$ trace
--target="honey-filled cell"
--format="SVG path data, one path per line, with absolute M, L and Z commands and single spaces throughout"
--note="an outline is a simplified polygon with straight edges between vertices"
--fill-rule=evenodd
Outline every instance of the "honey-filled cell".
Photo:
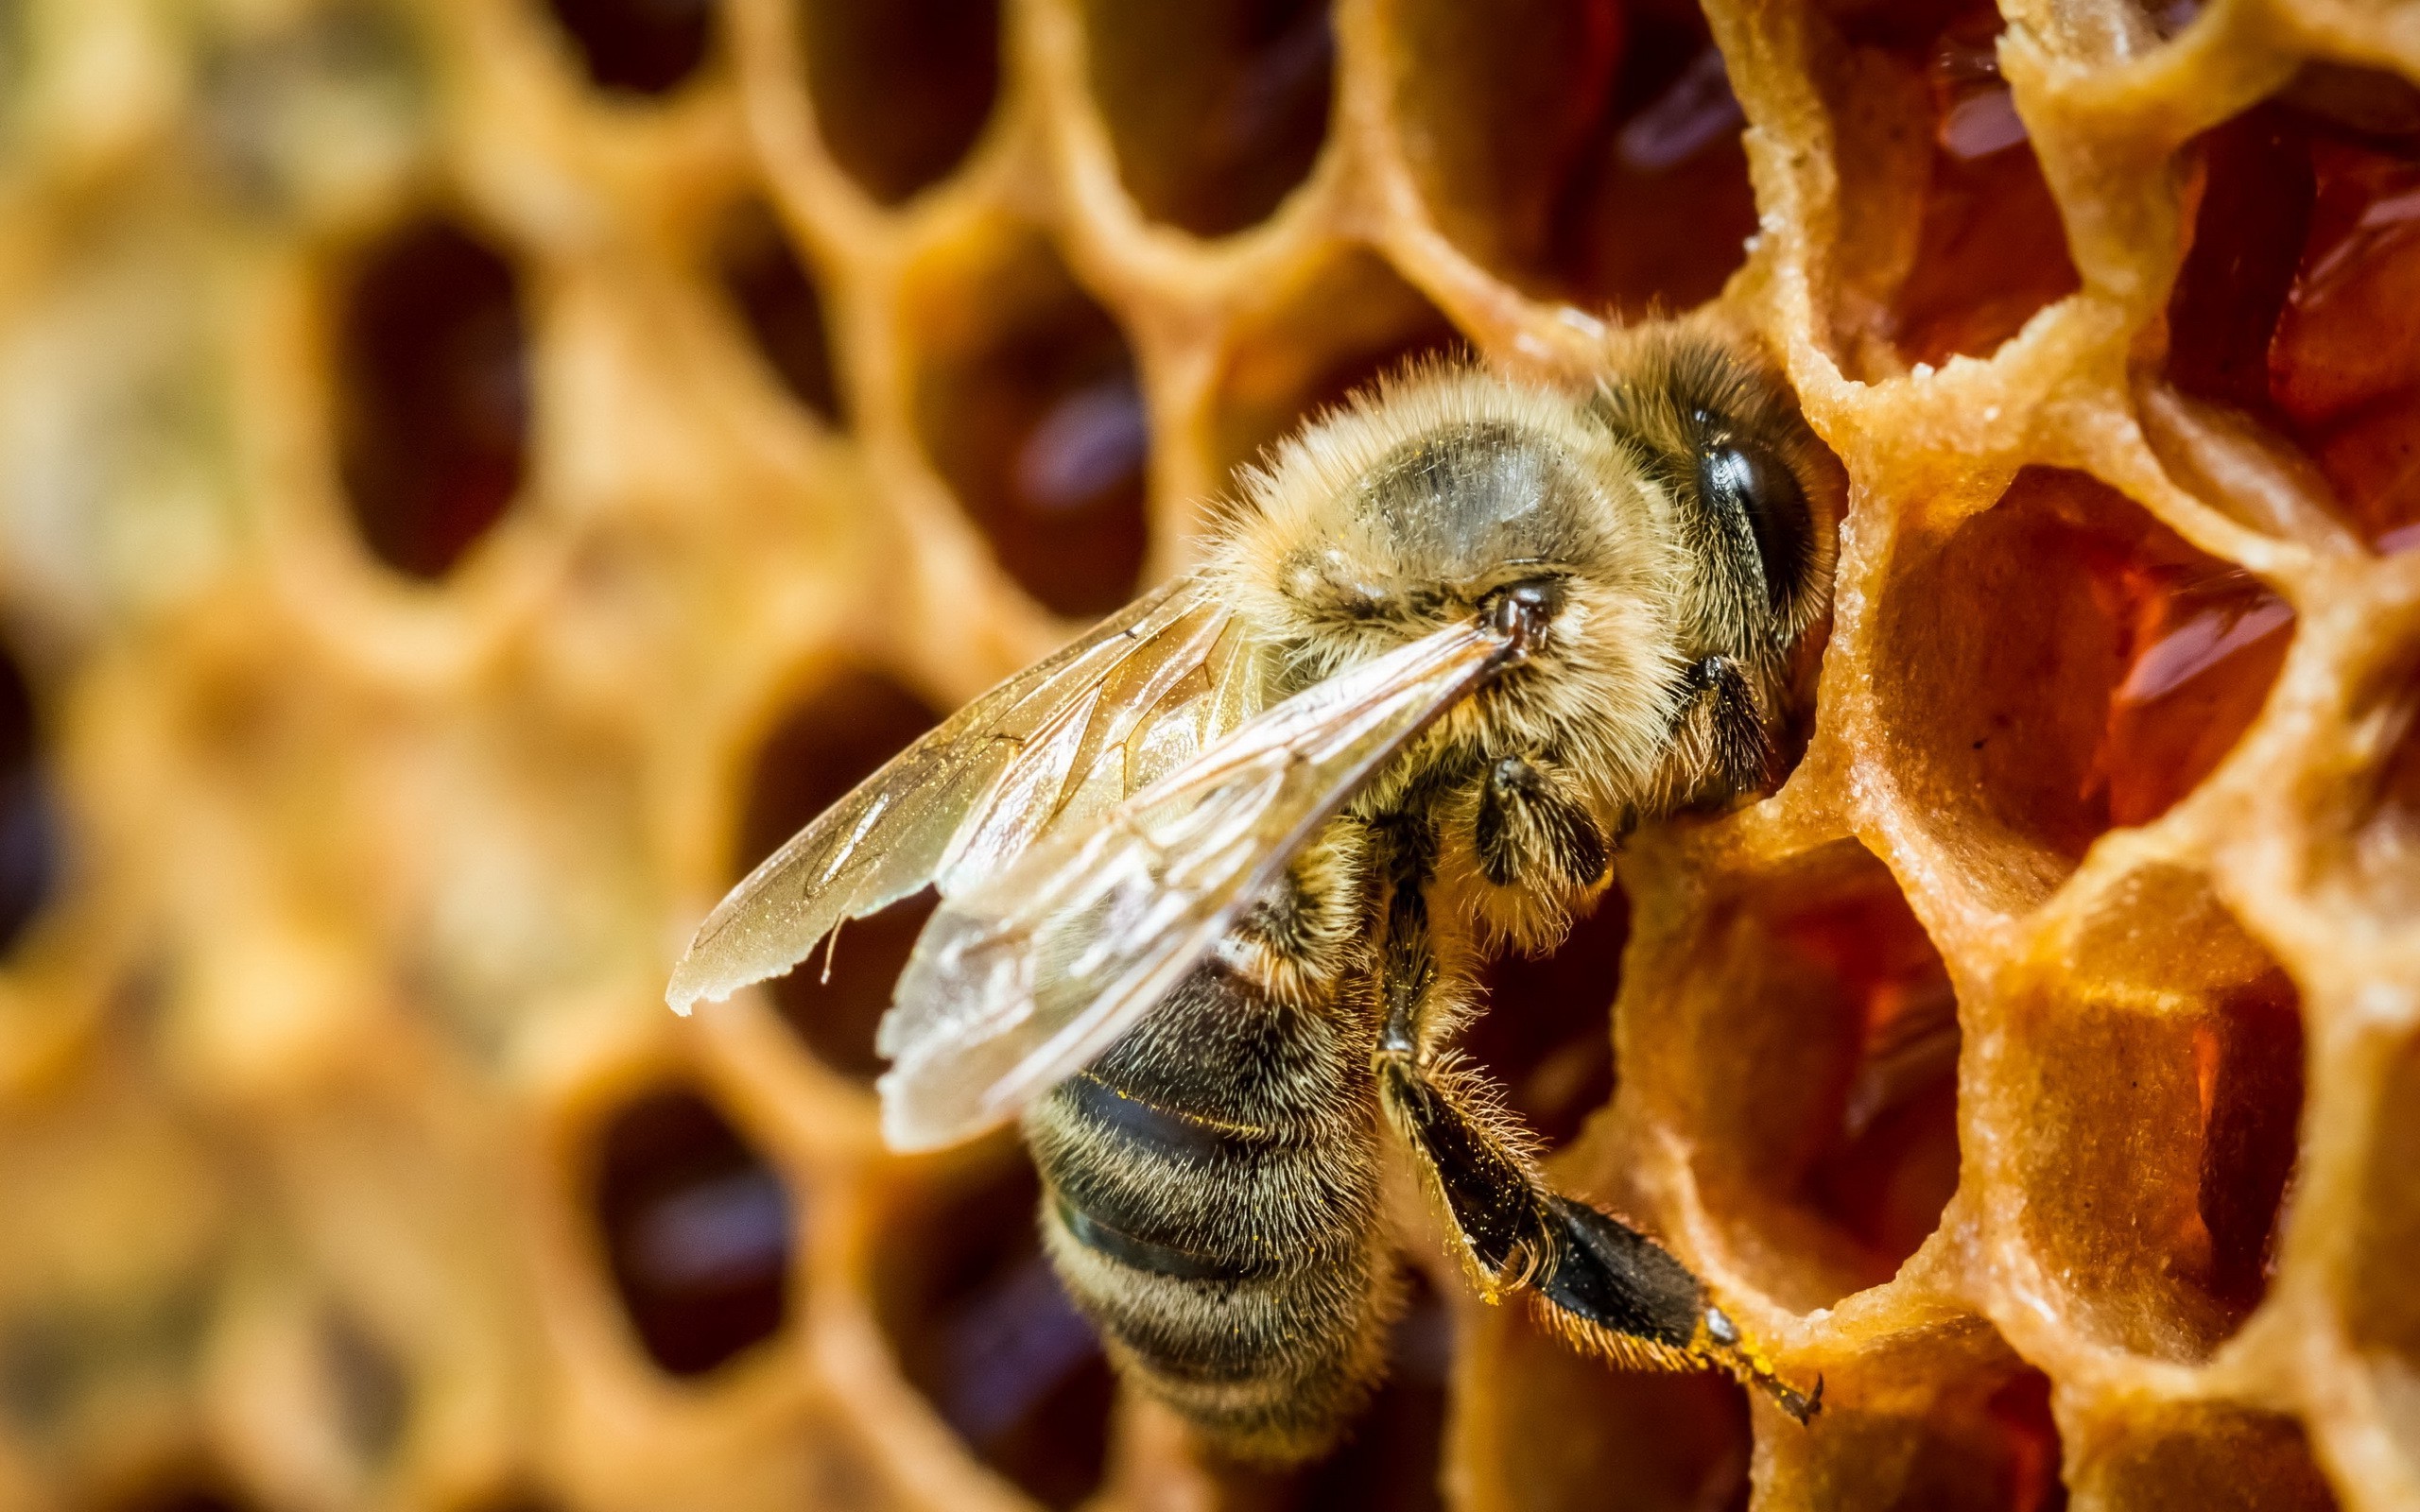
M 796 1204 L 782 1177 L 703 1095 L 684 1086 L 649 1091 L 613 1113 L 598 1132 L 589 1180 L 593 1214 L 605 1263 L 638 1344 L 660 1369 L 674 1377 L 700 1377 L 779 1333 L 790 1313 L 789 1271 Z
M 948 1175 L 892 1196 L 876 1224 L 869 1258 L 877 1317 L 904 1375 L 974 1456 L 1045 1506 L 1064 1509 L 1083 1502 L 1101 1484 L 1115 1383 L 1094 1331 L 1066 1296 L 1041 1247 L 1035 1213 L 1041 1186 L 1022 1150 L 1002 1140 L 961 1159 Z
M 1759 1245 L 1785 1272 L 1770 1280 L 1797 1304 L 1825 1306 L 1850 1291 L 1886 1281 L 1934 1229 L 1960 1179 L 1957 1067 L 1961 1042 L 1956 998 L 1944 963 L 1886 868 L 1855 842 L 1841 842 L 1784 873 L 1717 902 L 1694 930 L 1648 935 L 1641 946 L 1660 988 L 1624 998 L 1623 1051 L 1646 1056 L 1679 1104 L 1670 1115 L 1699 1134 L 1698 1171 L 1716 1206 L 1755 1228 Z
M 1865 213 L 1874 220 L 1848 277 L 1868 286 L 1879 308 L 1870 316 L 1904 363 L 1938 366 L 1956 355 L 1987 357 L 2039 310 L 2081 287 L 2059 212 L 1998 64 L 1996 46 L 2004 23 L 1989 0 L 1843 0 L 1827 6 L 1846 46 L 1845 60 L 1827 82 L 1830 108 L 1844 123 L 1840 163 L 1851 216 Z
M 1715 296 L 1741 262 L 1757 219 L 1740 136 L 1745 122 L 1700 9 L 1685 0 L 1528 0 L 1513 6 L 1470 7 L 1441 0 L 1402 0 L 1396 9 L 1403 65 L 1394 105 L 1431 216 L 1472 257 L 1524 287 L 1624 318 L 1686 309 Z
M 1107 123 L 1125 188 L 1147 215 L 1205 237 L 1232 233 L 1263 220 L 1309 172 L 1325 138 L 1332 94 L 1334 39 L 1328 0 L 1087 0 L 1084 10 L 1090 87 Z
M 2004 889 L 2011 902 L 2044 894 L 2111 825 L 2150 823 L 2191 791 L 2224 759 L 2260 710 L 2282 664 L 2295 624 L 2286 604 L 2248 573 L 2198 552 L 2118 492 L 2081 473 L 2028 468 L 1995 505 L 1946 533 L 1911 542 L 1897 569 L 1902 588 L 1882 616 L 1882 700 L 1893 728 L 1884 747 L 1921 819 L 1975 860 L 1978 881 Z
M 735 882 L 868 776 L 940 721 L 940 713 L 891 679 L 860 668 L 843 668 L 824 678 L 784 714 L 757 747 L 730 876 Z M 860 919 L 848 920 L 797 966 L 769 984 L 778 1010 L 826 1067 L 870 1084 L 886 1064 L 874 1051 L 874 1032 L 918 935 L 939 900 L 927 888 Z
M 1026 239 L 981 266 L 934 269 L 920 279 L 925 361 L 915 387 L 915 425 L 928 454 L 1005 571 L 1046 609 L 1063 615 L 1092 618 L 1122 606 L 1135 593 L 1149 540 L 1145 507 L 1151 429 L 1133 357 L 1115 318 L 1078 286 L 1047 243 Z
M 2306 449 L 2328 482 L 2346 519 L 2377 550 L 2391 553 L 2420 545 L 2420 221 L 2410 207 L 2420 191 L 2420 91 L 2390 75 L 2314 63 L 2279 94 L 2204 133 L 2187 151 L 2192 237 L 2168 308 L 2167 376 L 2186 392 L 2232 405 Z

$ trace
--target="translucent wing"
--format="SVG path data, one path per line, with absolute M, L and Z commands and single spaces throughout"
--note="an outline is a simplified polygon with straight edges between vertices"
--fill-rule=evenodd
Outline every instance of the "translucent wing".
M 992 876 L 1052 829 L 1080 825 L 1250 717 L 1257 708 L 1248 644 L 1230 613 L 1192 576 L 1148 595 L 1073 644 L 981 696 L 888 764 L 808 825 L 743 880 L 704 921 L 671 978 L 666 999 L 678 1012 L 789 969 L 843 919 L 865 917 L 931 883 L 949 897 Z
M 927 925 L 903 975 L 877 1045 L 894 1063 L 881 1080 L 885 1136 L 896 1149 L 928 1148 L 967 1137 L 1010 1117 L 1024 1102 L 1099 1053 L 1194 967 L 1328 818 L 1386 759 L 1474 688 L 1513 651 L 1503 635 L 1473 624 L 1439 632 L 1279 703 L 1086 827 L 1064 830 L 987 882 L 947 902 Z

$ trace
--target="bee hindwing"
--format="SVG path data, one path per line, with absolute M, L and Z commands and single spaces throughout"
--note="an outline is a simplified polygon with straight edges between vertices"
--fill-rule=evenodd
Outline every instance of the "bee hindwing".
M 1085 826 L 1068 826 L 982 883 L 948 899 L 921 936 L 877 1043 L 894 1064 L 881 1080 L 885 1137 L 897 1149 L 949 1143 L 1006 1120 L 1031 1097 L 1099 1053 L 1185 975 L 1380 764 L 1478 685 L 1508 651 L 1505 640 L 1472 623 L 1441 631 L 1275 705 Z
M 666 997 L 679 1012 L 789 969 L 843 919 L 867 916 L 931 884 L 947 896 L 979 885 L 1056 828 L 1074 828 L 1251 716 L 1253 687 L 1240 630 L 1196 574 L 1146 596 L 1063 649 L 984 695 L 878 770 L 756 868 L 707 918 L 673 974 Z

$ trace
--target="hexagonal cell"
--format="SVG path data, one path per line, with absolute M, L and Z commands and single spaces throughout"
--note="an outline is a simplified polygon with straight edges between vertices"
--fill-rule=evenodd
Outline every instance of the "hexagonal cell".
M 761 199 L 750 198 L 732 207 L 718 226 L 712 252 L 717 282 L 752 339 L 753 348 L 793 397 L 824 421 L 838 423 L 841 415 L 821 296 L 770 208 Z
M 2420 182 L 2420 90 L 2390 75 L 2313 63 L 2281 94 L 2204 134 L 2189 157 L 2196 204 L 2191 243 L 2169 305 L 2168 375 L 2181 389 L 2238 407 L 2304 445 L 2333 487 L 2351 524 L 2384 552 L 2420 547 L 2420 372 L 2419 343 L 2406 337 L 2420 301 L 2420 224 L 2407 208 Z
M 0 954 L 13 947 L 41 909 L 56 879 L 59 862 L 57 827 L 43 765 L 32 694 L 15 659 L 0 645 Z
M 2289 1417 L 2212 1403 L 2203 1407 L 2179 1407 L 2144 1418 L 2133 1418 L 2095 1450 L 2077 1476 L 2077 1496 L 2085 1505 L 2118 1507 L 2138 1512 L 2331 1512 L 2339 1504 L 2314 1457 L 2301 1425 Z
M 973 146 L 992 114 L 999 86 L 1001 26 L 998 0 L 901 0 L 876 5 L 858 0 L 801 0 L 796 9 L 809 92 L 822 145 L 836 163 L 873 198 L 886 205 L 900 203 L 946 176 Z
M 2059 1512 L 2069 1501 L 2062 1478 L 2063 1446 L 2049 1407 L 2049 1379 L 2015 1359 L 1987 1327 L 1942 1330 L 1935 1338 L 1871 1347 L 1831 1379 L 1823 1414 L 1803 1435 L 1790 1435 L 1776 1446 L 1792 1464 L 1785 1479 L 1797 1492 L 1784 1506 L 1873 1508 L 1884 1512 Z
M 660 1368 L 677 1377 L 701 1376 L 779 1332 L 787 1314 L 795 1204 L 781 1177 L 701 1093 L 686 1086 L 667 1086 L 635 1098 L 614 1113 L 598 1133 L 591 1187 L 593 1211 L 607 1265 L 637 1340 Z
M 2420 1186 L 2411 1177 L 2420 1167 L 2420 1039 L 2414 1039 L 2392 1055 L 2384 1068 L 2356 1222 L 2354 1256 L 2342 1303 L 2346 1332 L 2367 1356 L 2389 1427 L 2414 1466 L 2420 1468 L 2420 1303 L 2410 1285 L 2411 1256 L 2420 1253 Z
M 2080 287 L 2058 211 L 1997 65 L 1996 45 L 2003 22 L 1988 0 L 1842 0 L 1828 7 L 1848 47 L 1824 85 L 1831 108 L 1841 124 L 1846 247 L 1840 262 L 1844 276 L 1882 305 L 1873 318 L 1903 361 L 1938 366 L 1953 355 L 1987 356 L 2040 309 Z
M 1035 1221 L 1040 1184 L 1022 1150 L 1004 1138 L 975 1153 L 935 1188 L 892 1193 L 874 1246 L 873 1284 L 877 1315 L 908 1378 L 980 1460 L 1048 1507 L 1069 1508 L 1092 1494 L 1103 1476 L 1114 1380 L 1092 1329 L 1063 1293 L 1041 1247 Z
M 1304 421 L 1385 374 L 1421 358 L 1468 354 L 1469 345 L 1443 314 L 1374 253 L 1357 249 L 1318 265 L 1259 318 L 1246 321 L 1232 338 L 1219 376 L 1209 436 L 1210 458 L 1222 473 L 1253 460 Z
M 1308 173 L 1325 137 L 1335 53 L 1327 0 L 1162 0 L 1142 4 L 1088 0 L 1084 8 L 1091 89 L 1108 124 L 1123 183 L 1146 215 L 1201 235 L 1217 237 L 1264 219 Z
M 1665 1065 L 1651 1082 L 1678 1091 L 1680 1123 L 1699 1143 L 1698 1174 L 1716 1208 L 1742 1215 L 1792 1300 L 1812 1307 L 1889 1279 L 1933 1229 L 1959 1181 L 1957 1004 L 1943 962 L 1885 868 L 1856 842 L 1841 842 L 1691 919 L 1640 921 L 1647 981 L 1672 981 L 1674 998 L 1625 997 L 1620 1050 Z
M 2178 800 L 2217 765 L 2258 711 L 2284 658 L 2294 620 L 2285 604 L 2244 572 L 2199 553 L 2119 493 L 2081 473 L 2029 467 L 1996 506 L 1942 536 L 1909 541 L 1879 628 L 1880 697 L 1886 711 L 1887 747 L 1910 812 L 1941 825 L 1944 843 L 1976 862 L 1972 880 L 2020 904 L 2048 891 L 2112 823 L 2145 824 Z
M 339 474 L 362 540 L 380 560 L 400 573 L 424 579 L 441 578 L 499 518 L 523 483 L 527 440 L 529 384 L 518 275 L 504 254 L 453 220 L 430 216 L 396 230 L 359 257 L 335 321 Z
M 714 35 L 715 0 L 544 0 L 545 7 L 571 44 L 592 83 L 606 91 L 648 96 L 667 94 L 695 75 L 706 59 Z
M 2013 993 L 2008 1053 L 1993 1062 L 2005 1080 L 1994 1092 L 2027 1111 L 2023 1136 L 2003 1150 L 2024 1194 L 2023 1232 L 2048 1275 L 2066 1279 L 2071 1321 L 2113 1345 L 2168 1360 L 2198 1360 L 2238 1327 L 2267 1291 L 2279 1214 L 2297 1158 L 2304 1044 L 2298 995 L 2288 978 L 2209 902 L 2198 879 L 2154 872 L 2137 878 L 2118 918 L 2071 941 L 2066 959 Z
M 1527 288 L 1631 318 L 1654 309 L 1684 310 L 1714 296 L 1739 263 L 1757 218 L 1739 135 L 1745 123 L 1698 7 L 1684 0 L 1529 0 L 1515 7 L 1469 7 L 1440 0 L 1405 0 L 1395 23 L 1404 51 L 1395 103 L 1407 148 L 1433 216 L 1464 251 Z
M 1036 599 L 1060 615 L 1093 616 L 1119 608 L 1134 594 L 1148 542 L 1144 498 L 1151 433 L 1132 354 L 1114 318 L 1077 285 L 1047 243 L 1027 238 L 970 276 L 927 277 L 914 304 L 924 323 L 914 417 L 926 450 L 1004 568 Z
M 1585 1512 L 1607 1504 L 1608 1488 L 1619 1487 L 1618 1505 L 1640 1512 L 1713 1512 L 1748 1506 L 1751 1449 L 1750 1412 L 1745 1390 L 1719 1372 L 1623 1371 L 1584 1356 L 1538 1329 L 1522 1306 L 1507 1306 L 1483 1315 L 1464 1371 L 1456 1433 L 1460 1458 L 1478 1484 L 1474 1504 L 1519 1508 L 1526 1512 Z
M 1616 1085 L 1611 1014 L 1629 933 L 1629 902 L 1617 885 L 1610 887 L 1591 914 L 1577 919 L 1567 938 L 1544 956 L 1529 957 L 1508 951 L 1488 963 L 1481 975 L 1488 1005 L 1461 1038 L 1461 1046 L 1506 1092 L 1507 1105 L 1550 1151 L 1576 1136 L 1589 1115 L 1609 1104 Z
M 749 784 L 732 874 L 735 881 L 889 759 L 938 723 L 941 716 L 921 699 L 885 677 L 858 669 L 843 669 L 825 679 L 763 738 Z M 846 923 L 822 948 L 770 986 L 779 1010 L 828 1067 L 870 1084 L 886 1064 L 873 1051 L 874 1031 L 900 971 L 938 898 L 928 888 L 866 919 Z

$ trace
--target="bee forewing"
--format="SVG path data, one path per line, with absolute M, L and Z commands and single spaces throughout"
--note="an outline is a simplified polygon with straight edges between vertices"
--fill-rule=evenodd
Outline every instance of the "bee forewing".
M 1078 826 L 1106 804 L 1097 781 L 1134 764 L 1129 750 L 1164 723 L 1197 747 L 1219 731 L 1205 727 L 1195 685 L 1219 677 L 1239 684 L 1239 634 L 1196 574 L 1146 596 L 1073 644 L 981 696 L 903 752 L 800 832 L 735 887 L 705 920 L 670 979 L 666 1001 L 683 1014 L 700 998 L 714 1000 L 794 966 L 843 919 L 866 916 L 933 883 L 945 896 L 978 885 L 1058 826 Z
M 1184 977 L 1378 765 L 1478 685 L 1508 649 L 1504 638 L 1472 624 L 1446 629 L 1311 688 L 1260 714 L 1085 827 L 1063 830 L 983 884 L 947 901 L 923 932 L 882 1027 L 878 1047 L 894 1061 L 880 1084 L 886 1139 L 903 1151 L 951 1143 L 1006 1121 L 1028 1100 L 1097 1056 Z

